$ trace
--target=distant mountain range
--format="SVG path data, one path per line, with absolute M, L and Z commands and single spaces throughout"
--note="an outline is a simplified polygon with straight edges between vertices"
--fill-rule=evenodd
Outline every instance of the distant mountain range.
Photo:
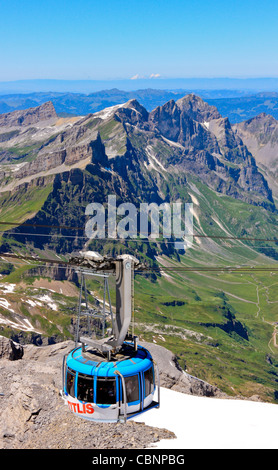
M 48 101 L 52 101 L 58 115 L 62 117 L 86 115 L 90 113 L 94 113 L 111 106 L 122 104 L 132 99 L 136 99 L 145 107 L 147 111 L 151 111 L 157 107 L 172 99 L 176 101 L 192 91 L 188 90 L 175 90 L 143 89 L 132 91 L 125 91 L 115 88 L 87 94 L 81 93 L 41 92 L 18 94 L 0 95 L 0 113 L 8 113 L 13 111 L 26 109 L 32 107 L 36 107 Z M 204 99 L 210 104 L 216 106 L 222 116 L 227 117 L 231 123 L 237 123 L 251 118 L 263 112 L 269 114 L 278 119 L 278 93 L 274 92 L 262 92 L 252 95 L 250 91 L 228 90 L 203 90 L 194 91 L 194 93 Z
M 115 88 L 130 91 L 138 89 L 148 89 L 148 88 L 160 90 L 186 90 L 193 92 L 199 90 L 231 90 L 235 92 L 244 92 L 253 93 L 271 91 L 278 91 L 278 78 L 213 78 L 170 78 L 156 77 L 142 78 L 135 76 L 129 79 L 91 80 L 92 79 L 82 80 L 44 79 L 35 79 L 0 82 L 0 94 L 15 93 L 49 92 L 50 91 L 57 92 L 84 93 L 88 94 L 106 89 L 111 89 Z

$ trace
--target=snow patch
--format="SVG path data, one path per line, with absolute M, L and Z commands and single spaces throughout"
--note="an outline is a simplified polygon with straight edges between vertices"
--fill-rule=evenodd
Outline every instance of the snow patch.
M 36 300 L 35 301 L 30 299 L 21 299 L 22 302 L 26 302 L 28 304 L 33 307 L 39 306 L 42 307 L 43 305 L 42 303 Z
M 32 325 L 29 320 L 25 319 L 21 319 L 23 320 L 17 323 L 8 319 L 6 319 L 0 318 L 0 324 L 3 324 L 11 326 L 13 328 L 26 331 L 34 331 L 38 333 L 41 333 L 37 331 L 36 331 Z
M 104 109 L 104 110 L 94 113 L 94 116 L 97 117 L 98 117 L 104 120 L 112 116 L 116 111 L 118 109 L 124 106 L 124 104 L 119 104 L 121 105 L 117 105 L 110 107 Z
M 13 309 L 10 308 L 10 304 L 11 305 L 6 299 L 0 298 L 0 306 L 8 310 L 13 313 L 15 313 Z
M 27 299 L 26 302 L 27 303 L 33 307 L 37 306 L 35 305 L 37 304 L 33 301 L 29 299 Z
M 56 305 L 50 297 L 51 296 L 45 295 L 43 296 L 38 297 L 41 301 L 47 304 L 47 306 L 51 308 L 52 310 L 57 311 L 58 309 L 57 305 Z
M 179 148 L 184 149 L 184 145 L 183 147 L 180 143 L 176 142 L 173 141 L 166 138 L 162 136 L 162 139 L 167 143 L 172 146 Z
M 56 293 L 56 291 L 52 289 L 44 287 L 40 287 L 40 289 L 44 289 L 54 293 Z
M 1 283 L 0 285 L 0 289 L 5 289 L 1 291 L 4 293 L 5 294 L 14 292 L 16 285 L 16 284 L 5 283 Z
M 161 387 L 160 392 L 160 409 L 155 408 L 132 419 L 137 422 L 143 422 L 148 426 L 167 429 L 175 433 L 177 439 L 164 439 L 155 444 L 155 448 L 164 449 L 277 449 L 277 430 L 278 408 L 275 404 L 256 402 L 245 400 L 223 399 L 194 396 Z
M 172 279 L 172 276 L 171 276 L 161 269 L 160 271 L 160 275 L 161 274 L 166 277 L 170 279 Z
M 199 238 L 195 236 L 194 239 L 195 240 L 197 244 L 201 245 L 202 243 L 200 239 L 201 238 Z
M 157 158 L 155 155 L 153 150 L 151 146 L 147 146 L 145 150 L 148 157 L 149 165 L 145 162 L 144 163 L 147 169 L 153 168 L 154 169 L 158 172 L 160 167 L 163 171 L 168 172 L 168 171 L 163 165 Z M 156 167 L 157 164 L 159 168 Z

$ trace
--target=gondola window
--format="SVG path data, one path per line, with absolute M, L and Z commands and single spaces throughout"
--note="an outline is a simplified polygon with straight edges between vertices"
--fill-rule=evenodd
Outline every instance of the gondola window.
M 97 380 L 97 393 L 96 402 L 99 404 L 115 404 L 116 402 L 116 380 L 113 378 L 107 378 L 103 379 L 99 378 Z
M 82 401 L 84 401 L 92 403 L 94 402 L 94 377 L 89 377 L 85 375 L 79 374 L 78 375 L 77 394 L 77 398 Z
M 145 397 L 146 397 L 151 394 L 154 390 L 154 380 L 153 373 L 153 369 L 151 366 L 151 368 L 146 371 L 145 371 L 144 375 L 145 383 Z
M 68 368 L 67 373 L 67 392 L 70 396 L 74 397 L 75 395 L 74 389 L 75 379 L 75 373 L 70 371 Z
M 138 377 L 136 374 L 135 376 L 127 377 L 125 379 L 126 390 L 127 400 L 128 403 L 138 401 L 139 399 L 139 388 Z

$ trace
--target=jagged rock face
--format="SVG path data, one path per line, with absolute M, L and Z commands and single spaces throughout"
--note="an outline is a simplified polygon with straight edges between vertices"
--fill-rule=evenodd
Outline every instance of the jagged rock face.
M 186 174 L 191 173 L 213 189 L 252 204 L 261 205 L 270 209 L 274 208 L 272 194 L 265 179 L 258 170 L 254 159 L 240 137 L 234 130 L 227 118 L 222 118 L 215 107 L 211 106 L 195 95 L 189 95 L 175 102 L 173 99 L 149 113 L 134 99 L 123 105 L 118 105 L 80 119 L 61 130 L 55 124 L 52 135 L 48 133 L 46 142 L 39 141 L 41 133 L 28 128 L 38 146 L 24 164 L 8 175 L 13 181 L 18 180 L 18 184 L 25 179 L 50 173 L 62 173 L 73 168 L 85 169 L 86 165 L 91 164 L 90 171 L 103 179 L 106 170 L 112 171 L 128 186 L 132 180 L 137 183 L 134 196 L 141 197 L 137 190 L 144 187 L 144 196 L 156 201 L 161 200 L 161 185 L 177 174 L 186 182 Z M 24 135 L 18 134 L 4 142 L 6 148 L 2 150 L 5 154 L 18 143 Z M 36 115 L 40 115 L 40 107 L 36 110 Z M 7 175 L 1 175 L 2 180 L 7 179 Z
M 133 125 L 138 125 L 144 126 L 144 123 L 148 121 L 148 118 L 149 114 L 147 111 L 137 100 L 133 99 L 133 100 L 128 101 L 124 107 L 120 107 L 116 112 L 115 114 L 118 119 L 122 122 L 125 123 L 127 122 Z
M 96 156 L 100 151 L 99 135 L 97 133 L 91 134 L 86 126 L 74 126 L 70 131 L 66 131 L 58 135 L 55 139 L 51 139 L 39 149 L 36 159 L 26 164 L 16 172 L 16 178 L 20 179 L 30 175 L 34 175 L 42 172 L 46 172 L 61 165 L 65 165 L 70 166 L 87 159 L 87 163 L 91 163 L 94 154 L 94 158 L 100 158 Z
M 253 118 L 248 120 L 241 123 L 236 124 L 232 127 L 240 132 L 241 131 L 245 131 L 251 134 L 256 135 L 256 137 L 261 144 L 267 143 L 270 139 L 274 139 L 274 142 L 276 142 L 278 138 L 278 129 L 277 131 L 278 121 L 274 117 L 265 113 L 261 113 Z
M 274 195 L 277 199 L 278 193 L 278 186 L 277 182 L 278 172 L 278 121 L 271 116 L 264 113 L 262 113 L 257 116 L 244 122 L 233 125 L 233 129 L 237 136 L 241 138 L 245 145 L 254 157 L 259 168 L 261 168 Z
M 149 117 L 149 121 L 152 128 L 156 128 L 162 135 L 171 140 L 177 141 L 180 133 L 180 111 L 173 99 L 172 100 L 162 106 L 158 107 L 150 113 Z
M 172 100 L 151 112 L 149 116 L 150 127 L 154 130 L 158 130 L 162 135 L 168 139 L 179 143 L 187 149 L 203 150 L 207 150 L 211 152 L 219 152 L 219 149 L 216 138 L 210 133 L 207 130 L 200 122 L 204 122 L 208 118 L 209 112 L 207 110 L 204 114 L 205 118 L 201 120 L 201 111 L 198 113 L 195 109 L 195 113 L 189 106 L 184 106 L 184 104 L 190 104 L 189 100 L 180 100 L 180 105 Z
M 107 156 L 105 152 L 105 148 L 104 144 L 103 144 L 99 133 L 98 132 L 97 137 L 94 141 L 90 142 L 90 146 L 92 154 L 91 163 L 94 164 L 98 164 L 104 166 L 104 167 L 108 165 L 108 160 Z
M 20 344 L 16 343 L 10 339 L 0 336 L 0 359 L 5 358 L 11 361 L 17 360 L 22 358 L 24 353 L 23 347 Z
M 201 123 L 208 122 L 212 120 L 222 118 L 218 111 L 216 107 L 210 105 L 204 101 L 199 97 L 193 94 L 190 94 L 176 101 L 177 105 L 183 113 L 187 114 L 190 118 Z
M 233 128 L 243 141 L 255 158 L 258 163 L 263 165 L 273 171 L 278 170 L 278 121 L 271 116 L 264 113 L 262 113 L 257 116 L 249 120 L 234 125 Z
M 27 126 L 37 123 L 41 121 L 46 121 L 52 119 L 57 119 L 57 115 L 54 107 L 51 101 L 49 101 L 38 107 L 32 108 L 25 110 L 13 111 L 13 112 L 0 115 L 0 127 Z
M 141 154 L 147 153 L 145 161 L 149 159 L 150 148 L 155 146 L 155 139 L 162 141 L 167 158 L 163 163 L 166 168 L 179 168 L 184 171 L 196 174 L 206 183 L 216 190 L 248 202 L 252 202 L 251 192 L 258 195 L 252 200 L 257 204 L 260 197 L 264 197 L 273 203 L 271 191 L 263 177 L 257 170 L 256 164 L 252 156 L 240 138 L 234 131 L 228 119 L 222 118 L 215 107 L 209 105 L 199 98 L 193 95 L 189 95 L 176 102 L 172 100 L 148 113 L 134 100 L 116 111 L 116 116 L 129 125 L 126 129 L 131 147 L 134 140 L 141 132 L 141 136 L 146 136 L 148 143 L 145 148 L 141 144 Z M 131 114 L 131 106 L 133 110 L 133 118 Z M 174 143 L 179 144 L 173 148 Z
M 172 100 L 149 113 L 148 124 L 148 129 L 163 137 L 180 145 L 168 157 L 167 163 L 174 166 L 198 175 L 203 181 L 214 189 L 228 195 L 245 200 L 246 202 L 260 204 L 259 199 L 263 197 L 273 203 L 272 193 L 265 179 L 258 170 L 254 159 L 239 135 L 235 133 L 228 119 L 222 118 L 215 107 L 209 105 L 199 98 L 193 95 L 189 95 L 175 102 Z M 266 203 L 262 201 L 262 206 Z
M 239 136 L 234 133 L 230 123 L 227 118 L 220 118 L 209 122 L 209 129 L 215 136 L 217 140 L 222 153 L 224 154 L 226 159 L 231 162 L 239 164 L 249 160 L 249 153 L 246 147 L 243 143 Z

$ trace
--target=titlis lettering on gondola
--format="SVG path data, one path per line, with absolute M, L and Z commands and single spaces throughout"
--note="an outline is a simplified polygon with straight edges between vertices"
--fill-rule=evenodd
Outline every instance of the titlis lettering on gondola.
M 82 414 L 92 414 L 94 413 L 94 409 L 92 405 L 88 403 L 78 403 L 67 401 L 68 405 L 71 411 Z

